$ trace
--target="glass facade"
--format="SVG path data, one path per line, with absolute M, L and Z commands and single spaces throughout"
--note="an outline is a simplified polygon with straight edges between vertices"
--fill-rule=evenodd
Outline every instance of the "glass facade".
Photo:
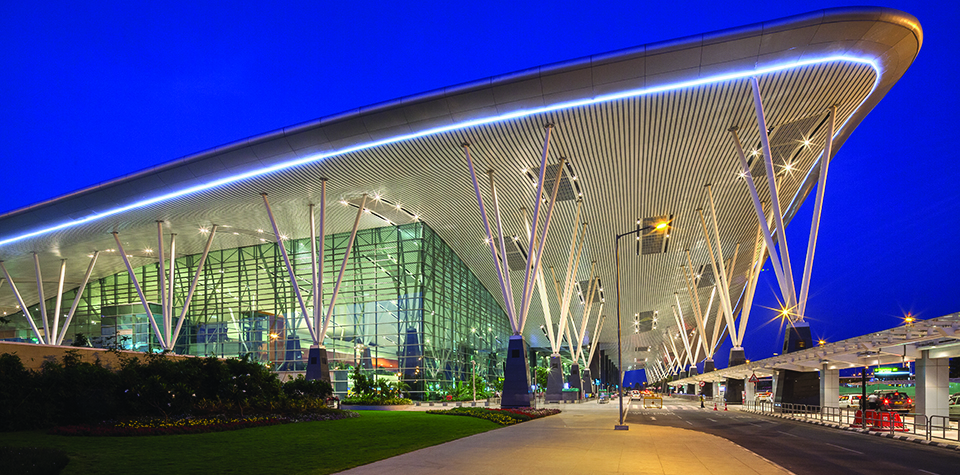
M 364 371 L 407 382 L 415 399 L 465 380 L 474 372 L 489 382 L 500 376 L 510 331 L 505 313 L 488 291 L 444 241 L 423 222 L 359 230 L 349 258 L 325 341 L 336 391 L 346 392 L 350 370 L 359 365 Z M 184 325 L 176 346 L 176 353 L 229 357 L 247 354 L 279 371 L 302 371 L 305 367 L 306 350 L 312 343 L 278 246 L 269 242 L 251 246 L 211 251 L 185 317 Z M 94 347 L 160 351 L 143 307 L 126 271 L 88 283 L 64 343 L 82 333 Z M 312 314 L 312 298 L 310 242 L 308 238 L 284 241 L 307 309 Z M 323 295 L 328 302 L 349 241 L 349 233 L 325 236 Z M 201 255 L 189 255 L 176 258 L 174 326 L 178 317 Z M 159 262 L 134 269 L 149 302 L 160 302 Z M 12 315 L 1 337 L 28 341 L 33 336 L 21 314 Z M 64 293 L 61 314 L 66 314 L 75 294 L 76 289 Z M 151 304 L 151 310 L 160 321 L 160 306 Z M 46 300 L 51 313 L 55 298 Z

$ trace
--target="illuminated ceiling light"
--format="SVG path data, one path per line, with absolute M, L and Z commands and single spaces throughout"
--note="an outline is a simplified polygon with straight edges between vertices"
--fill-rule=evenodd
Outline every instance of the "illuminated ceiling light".
M 809 147 L 811 144 L 812 143 L 810 139 L 804 139 L 802 142 L 803 145 L 807 147 Z
M 340 200 L 339 203 L 345 206 L 348 205 L 348 202 L 345 200 Z
M 662 223 L 658 223 L 655 227 L 656 230 L 662 230 L 666 228 L 667 228 L 668 224 L 667 222 L 660 222 Z
M 153 249 L 147 248 L 142 251 L 148 254 L 150 254 L 154 251 L 152 250 Z
M 861 64 L 871 67 L 876 74 L 873 86 L 853 112 L 852 117 L 872 95 L 879 85 L 882 75 L 881 69 L 875 60 L 851 55 L 831 55 L 786 62 L 758 69 L 753 68 L 649 87 L 635 89 L 553 104 L 542 107 L 518 110 L 498 115 L 474 119 L 350 146 L 331 152 L 317 153 L 187 187 L 86 216 L 82 218 L 63 222 L 44 228 L 1 240 L 1 246 L 98 220 L 121 213 L 234 183 L 311 163 L 317 163 L 332 157 L 341 156 L 383 146 L 499 122 L 629 98 L 648 96 L 659 93 L 724 82 L 837 61 Z M 839 125 L 838 130 L 843 129 L 845 123 Z
M 824 346 L 826 343 L 827 342 L 823 339 L 819 339 L 818 342 L 819 346 Z
M 264 230 L 262 229 L 257 229 L 257 231 L 256 229 L 257 233 L 264 233 Z
M 201 227 L 200 229 L 199 227 L 199 231 L 202 235 L 203 234 L 209 233 L 209 230 L 206 228 Z M 111 249 L 110 251 L 112 251 Z

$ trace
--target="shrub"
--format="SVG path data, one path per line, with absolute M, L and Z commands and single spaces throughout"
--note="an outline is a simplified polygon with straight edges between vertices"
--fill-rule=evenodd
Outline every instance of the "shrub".
M 96 363 L 83 362 L 76 351 L 68 351 L 61 361 L 48 361 L 36 372 L 26 370 L 17 355 L 0 354 L 0 430 L 9 431 L 65 425 L 97 424 L 102 421 L 145 418 L 178 419 L 190 414 L 213 415 L 291 414 L 301 416 L 324 408 L 323 399 L 333 393 L 329 383 L 299 379 L 282 384 L 266 367 L 247 358 L 221 360 L 214 358 L 192 358 L 172 359 L 160 354 L 149 354 L 142 360 L 121 355 L 119 371 L 111 371 Z
M 509 425 L 530 420 L 560 413 L 558 409 L 495 409 L 471 407 L 460 407 L 447 410 L 428 410 L 427 414 L 456 415 L 474 417 L 493 421 L 501 425 Z

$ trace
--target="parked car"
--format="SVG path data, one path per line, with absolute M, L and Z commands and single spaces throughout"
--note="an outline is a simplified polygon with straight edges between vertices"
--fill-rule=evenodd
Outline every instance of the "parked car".
M 912 412 L 915 406 L 913 400 L 907 394 L 896 391 L 886 391 L 878 393 L 878 409 L 882 411 L 908 412 Z
M 949 418 L 952 420 L 960 420 L 960 393 L 957 393 L 950 396 L 949 401 Z
M 862 395 L 860 394 L 848 394 L 846 395 L 841 395 L 839 401 L 839 408 L 860 408 L 860 406 Z
M 762 392 L 756 393 L 755 398 L 757 402 L 773 402 L 773 393 L 769 391 L 765 392 Z

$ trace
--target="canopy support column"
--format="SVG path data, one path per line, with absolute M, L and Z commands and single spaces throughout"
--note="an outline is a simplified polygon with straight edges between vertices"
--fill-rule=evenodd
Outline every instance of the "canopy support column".
M 283 242 L 284 240 L 279 230 L 267 198 L 267 193 L 261 193 L 269 219 L 275 235 L 278 247 L 279 247 L 289 278 L 302 314 L 303 319 L 313 340 L 316 340 L 315 332 L 310 319 L 307 314 L 306 309 L 294 270 L 291 264 Z
M 2 261 L 0 261 L 0 271 L 2 271 L 13 292 L 20 307 L 34 334 L 41 343 L 44 343 L 44 339 L 30 314 L 27 306 L 23 300 L 21 295 L 18 290 L 13 279 L 10 276 Z
M 42 284 L 42 275 L 40 267 L 38 254 L 34 251 L 33 256 L 35 267 L 35 273 L 39 298 L 39 306 L 44 333 L 41 343 L 50 344 L 50 334 L 48 318 L 45 301 L 44 291 Z
M 184 322 L 193 295 L 204 267 L 205 261 L 211 248 L 215 233 L 218 227 L 217 225 L 213 225 L 210 231 L 209 236 L 190 287 L 184 301 L 179 317 L 177 325 L 172 335 L 170 348 L 171 352 L 174 348 Z
M 78 289 L 66 319 L 56 341 L 56 345 L 61 345 L 67 330 L 72 320 L 76 310 L 80 302 L 82 295 L 89 280 L 100 252 L 95 250 L 91 257 L 91 260 L 86 271 L 82 282 Z
M 129 277 L 135 288 L 147 315 L 151 325 L 159 342 L 164 346 L 164 337 L 149 306 L 148 302 L 136 276 L 136 275 L 119 238 L 118 232 L 114 231 L 112 234 L 118 247 L 119 252 L 127 269 Z

